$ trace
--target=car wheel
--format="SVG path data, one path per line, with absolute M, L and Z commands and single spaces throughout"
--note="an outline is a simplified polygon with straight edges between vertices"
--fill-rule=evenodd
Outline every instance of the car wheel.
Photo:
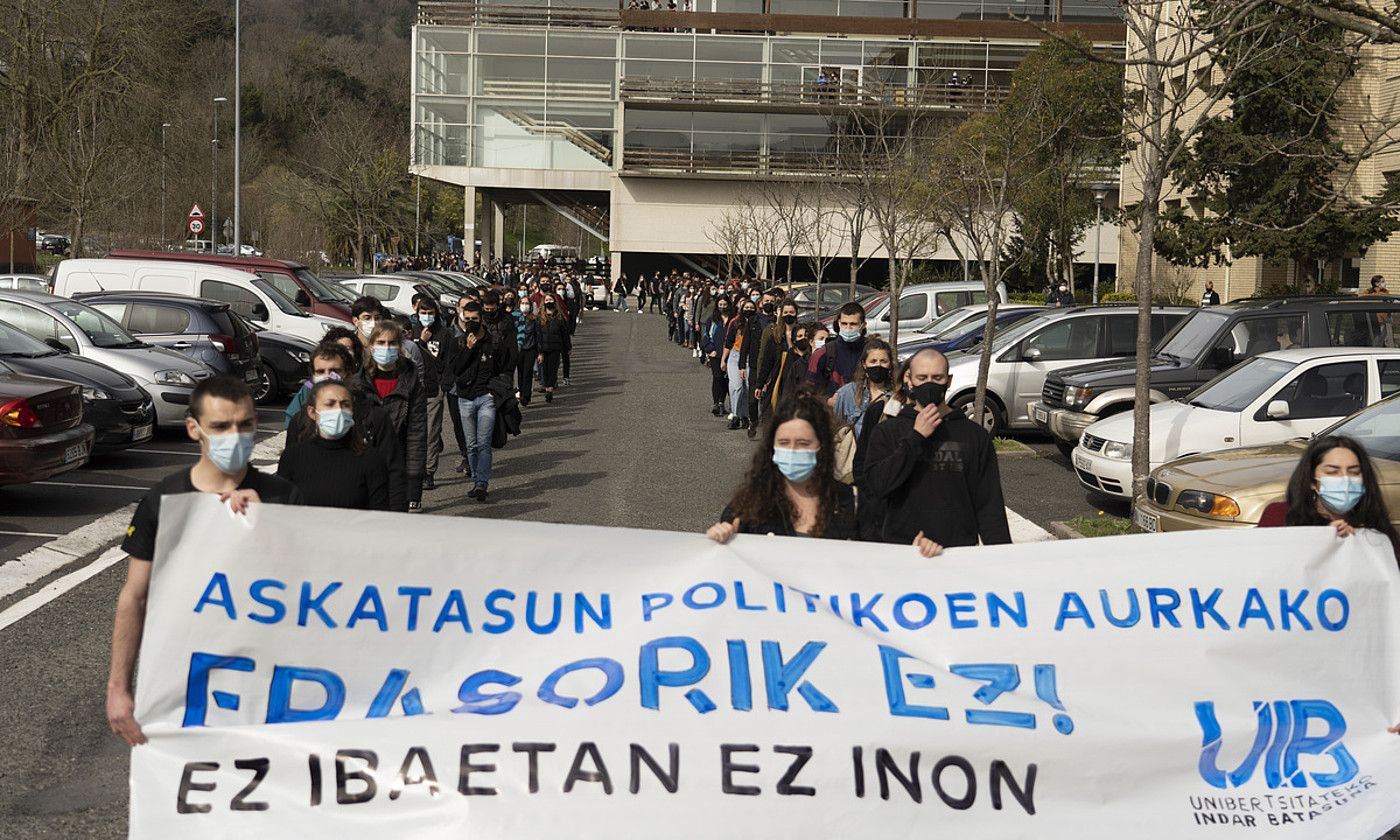
M 995 435 L 1005 428 L 1005 419 L 1002 411 L 997 401 L 988 394 L 985 400 L 984 409 L 984 414 L 981 425 L 989 434 Z M 975 393 L 967 393 L 957 398 L 951 403 L 951 407 L 963 411 L 971 420 L 975 397 Z
M 261 405 L 273 402 L 280 393 L 276 373 L 266 365 L 259 365 L 259 378 L 253 389 L 253 395 L 256 403 Z

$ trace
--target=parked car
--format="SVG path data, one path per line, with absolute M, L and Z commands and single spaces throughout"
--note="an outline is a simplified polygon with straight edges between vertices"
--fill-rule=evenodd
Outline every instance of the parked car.
M 1048 310 L 1017 324 L 992 338 L 992 357 L 987 379 L 988 413 L 983 422 L 990 431 L 1034 428 L 1028 413 L 1031 403 L 1041 394 L 1046 376 L 1053 371 L 1095 360 L 1128 357 L 1134 354 L 1138 314 L 1135 306 L 1109 305 Z M 965 352 L 950 358 L 950 405 L 970 412 L 974 399 L 981 352 Z M 1186 307 L 1159 307 L 1153 307 L 1151 328 L 1154 338 L 1159 338 L 1194 310 Z
M 56 350 L 99 361 L 131 377 L 153 396 L 157 424 L 161 426 L 181 426 L 193 387 L 200 381 L 214 375 L 213 370 L 172 350 L 154 346 L 138 339 L 106 315 L 78 301 L 38 292 L 0 292 L 0 321 L 5 321 Z
M 609 281 L 606 275 L 590 275 L 581 284 L 584 297 L 584 308 L 603 309 L 608 307 L 609 293 Z
M 351 299 L 336 284 L 323 280 L 303 264 L 248 255 L 234 257 L 231 253 L 215 255 L 195 255 L 158 251 L 117 250 L 108 254 L 108 258 L 140 260 L 167 260 L 175 262 L 192 262 L 235 269 L 255 274 L 274 287 L 285 297 L 309 313 L 349 323 Z
M 1381 319 L 1400 320 L 1400 295 L 1379 296 L 1326 296 L 1244 300 L 1196 310 L 1154 349 L 1150 372 L 1153 403 L 1181 398 L 1235 365 L 1258 354 L 1293 346 L 1321 348 L 1343 346 L 1377 347 L 1382 343 Z M 1107 416 L 1132 409 L 1136 368 L 1132 359 L 1117 359 L 1090 365 L 1076 366 L 1047 377 L 1044 390 L 1031 412 L 1037 426 L 1051 434 L 1067 454 L 1091 424 Z
M 59 234 L 43 234 L 39 240 L 39 247 L 42 251 L 58 255 L 64 255 L 68 253 L 71 248 L 71 241 L 69 237 Z
M 317 344 L 299 336 L 271 331 L 259 331 L 258 335 L 259 369 L 260 378 L 253 386 L 255 400 L 260 404 L 274 403 L 294 392 L 310 375 L 310 358 Z
M 0 289 L 7 290 L 38 291 L 49 291 L 49 280 L 41 275 L 29 274 L 0 274 Z
M 888 297 L 888 292 L 877 291 L 860 295 L 855 300 L 865 311 L 868 319 L 871 313 L 881 305 Z M 828 327 L 832 327 L 837 319 L 838 310 L 824 315 L 818 319 L 820 323 Z M 800 320 L 810 317 L 810 313 L 798 315 Z
M 1304 438 L 1266 446 L 1246 447 L 1187 457 L 1169 462 L 1152 472 L 1146 484 L 1145 497 L 1136 498 L 1132 520 L 1144 531 L 1175 531 L 1208 528 L 1233 528 L 1256 527 L 1266 506 L 1285 499 L 1286 485 L 1309 441 Z M 1400 527 L 1400 395 L 1395 395 L 1319 432 L 1323 435 L 1344 435 L 1356 438 L 1365 448 L 1377 470 L 1377 478 L 1393 521 Z
M 71 296 L 84 292 L 107 291 L 157 291 L 204 298 L 228 303 L 231 310 L 258 326 L 301 335 L 317 342 L 331 326 L 344 326 L 346 321 L 305 313 L 268 280 L 256 274 L 212 264 L 162 260 L 143 261 L 131 259 L 74 259 L 60 262 L 55 271 L 54 294 Z
M 155 345 L 177 351 L 222 373 L 240 378 L 251 385 L 259 379 L 256 331 L 224 302 L 158 292 L 105 292 L 77 295 L 78 299 L 107 315 L 138 337 Z
M 1183 456 L 1243 446 L 1268 444 L 1311 435 L 1364 407 L 1400 391 L 1400 349 L 1337 348 L 1332 350 L 1294 349 L 1264 353 L 1235 366 L 1181 400 L 1154 404 L 1150 410 L 1150 463 L 1152 468 Z M 1123 412 L 1090 425 L 1071 455 L 1076 475 L 1087 489 L 1120 498 L 1132 498 L 1132 446 L 1134 427 L 1132 412 Z
M 879 291 L 871 287 L 857 284 L 853 294 L 849 283 L 833 283 L 823 283 L 820 288 L 820 302 L 817 297 L 818 288 L 815 284 L 798 289 L 789 296 L 796 304 L 800 320 L 835 314 L 846 302 Z
M 444 304 L 443 294 L 430 285 L 423 278 L 407 277 L 394 274 L 355 277 L 339 280 L 340 285 L 349 290 L 357 297 L 364 295 L 374 297 L 396 314 L 410 317 L 415 311 L 413 300 L 415 295 L 426 294 Z M 458 298 L 454 297 L 450 302 L 454 309 Z
M 40 481 L 81 466 L 87 461 L 92 449 L 94 430 L 90 424 L 83 422 L 80 386 L 57 380 L 7 373 L 0 375 L 0 485 Z
M 84 421 L 95 428 L 94 453 L 115 451 L 148 441 L 153 437 L 156 417 L 152 398 L 132 378 L 99 362 L 56 350 L 7 323 L 0 321 L 0 374 L 14 374 L 60 380 L 78 385 L 81 390 Z
M 901 363 L 918 351 L 927 348 L 935 349 L 947 354 L 969 349 L 979 344 L 986 329 L 986 304 L 963 308 L 977 310 L 972 318 L 959 318 L 955 324 L 935 331 L 936 323 L 923 331 L 916 333 L 906 341 L 901 341 L 897 349 L 897 357 Z M 996 317 L 997 331 L 1005 329 L 1030 317 L 1034 317 L 1045 311 L 1047 307 L 1009 304 L 999 308 Z
M 928 326 L 940 318 L 958 309 L 974 304 L 985 304 L 987 300 L 984 284 L 976 281 L 931 283 L 905 287 L 900 293 L 898 318 L 899 334 L 904 336 Z M 867 334 L 887 338 L 890 332 L 890 300 L 886 300 L 868 314 Z

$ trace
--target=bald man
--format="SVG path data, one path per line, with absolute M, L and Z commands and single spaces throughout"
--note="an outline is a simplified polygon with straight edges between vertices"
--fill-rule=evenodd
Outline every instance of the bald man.
M 884 503 L 886 511 L 879 526 L 879 540 L 908 545 L 919 533 L 945 547 L 1011 543 L 995 451 L 991 437 L 982 427 L 945 403 L 951 381 L 947 359 L 941 352 L 926 348 L 907 360 L 903 376 L 905 392 L 912 400 L 898 414 L 875 427 L 864 461 L 863 493 L 868 491 Z

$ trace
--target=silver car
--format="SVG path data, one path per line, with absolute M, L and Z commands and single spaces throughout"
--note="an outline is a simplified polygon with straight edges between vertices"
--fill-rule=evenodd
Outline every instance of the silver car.
M 179 353 L 142 342 L 106 315 L 80 302 L 46 293 L 13 291 L 0 291 L 0 321 L 5 321 L 57 350 L 101 362 L 133 378 L 152 396 L 156 409 L 156 423 L 161 426 L 182 426 L 192 391 L 198 381 L 215 375 L 212 369 Z

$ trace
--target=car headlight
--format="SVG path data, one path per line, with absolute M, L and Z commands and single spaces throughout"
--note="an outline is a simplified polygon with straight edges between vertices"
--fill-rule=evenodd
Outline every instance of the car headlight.
M 1107 441 L 1102 450 L 1102 454 L 1108 458 L 1126 460 L 1132 458 L 1132 444 L 1113 441 Z
M 1067 407 L 1075 408 L 1087 405 L 1092 399 L 1095 393 L 1093 388 L 1085 386 L 1069 386 L 1065 388 L 1064 397 L 1064 402 Z
M 297 363 L 308 364 L 311 360 L 310 353 L 305 351 L 285 350 L 285 352 L 294 359 Z
M 1240 509 L 1236 501 L 1230 497 L 1202 491 L 1186 490 L 1178 494 L 1177 505 L 1183 509 L 1200 513 L 1211 516 L 1226 517 L 1235 517 L 1240 515 Z
M 155 382 L 159 384 L 194 387 L 196 384 L 193 378 L 181 371 L 175 370 L 162 370 L 156 372 L 153 377 Z
M 112 395 L 103 389 L 92 387 L 83 387 L 81 391 L 83 399 L 88 401 L 107 400 L 112 399 Z

